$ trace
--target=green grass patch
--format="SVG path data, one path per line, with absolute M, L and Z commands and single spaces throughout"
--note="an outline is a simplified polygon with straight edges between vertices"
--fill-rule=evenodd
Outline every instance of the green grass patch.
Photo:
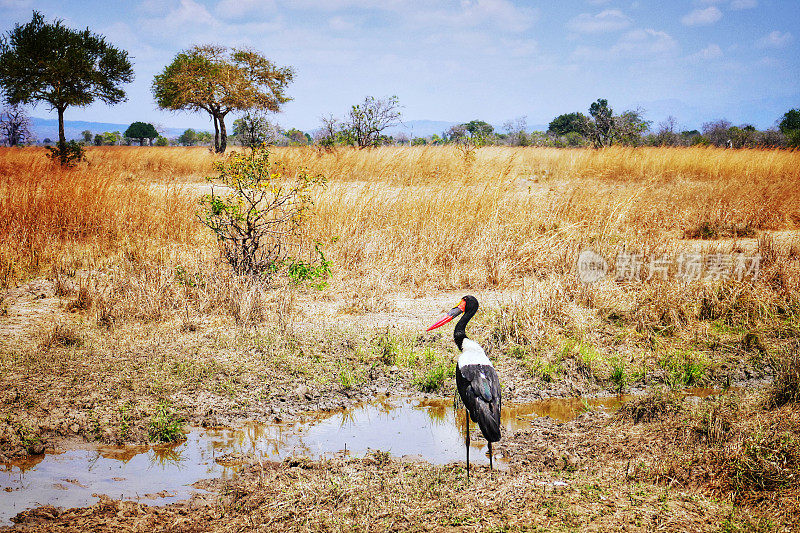
M 658 362 L 659 366 L 666 372 L 665 379 L 666 384 L 674 389 L 702 385 L 705 381 L 708 362 L 701 354 L 687 350 L 677 350 L 663 355 Z
M 174 411 L 168 402 L 161 402 L 156 407 L 156 412 L 152 415 L 149 426 L 148 436 L 151 442 L 155 442 L 168 443 L 177 442 L 185 439 L 183 431 L 184 427 L 184 420 L 179 417 Z
M 610 379 L 614 385 L 616 390 L 621 393 L 627 386 L 631 378 L 627 371 L 625 362 L 621 358 L 613 357 L 610 361 L 611 366 Z
M 421 363 L 421 367 L 414 370 L 414 374 L 412 382 L 415 387 L 424 392 L 434 392 L 443 388 L 446 381 L 454 377 L 455 373 L 455 363 L 448 357 L 438 357 L 432 348 L 427 348 L 421 353 L 414 358 Z

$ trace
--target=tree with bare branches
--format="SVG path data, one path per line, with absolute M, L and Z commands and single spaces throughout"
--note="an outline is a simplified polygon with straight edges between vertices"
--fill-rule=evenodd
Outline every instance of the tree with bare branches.
M 388 128 L 401 123 L 401 106 L 397 97 L 379 98 L 368 96 L 363 103 L 352 107 L 344 126 L 350 132 L 353 142 L 360 148 L 381 145 L 382 132 Z
M 33 141 L 33 135 L 31 131 L 31 122 L 24 109 L 20 106 L 6 106 L 0 113 L 0 142 L 9 146 L 19 146 Z

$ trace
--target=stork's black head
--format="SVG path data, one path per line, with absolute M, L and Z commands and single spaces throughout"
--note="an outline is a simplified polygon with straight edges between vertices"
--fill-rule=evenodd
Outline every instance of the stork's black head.
M 465 305 L 463 310 L 465 314 L 470 315 L 474 315 L 477 311 L 479 307 L 478 299 L 471 295 L 467 295 L 462 298 L 462 301 Z

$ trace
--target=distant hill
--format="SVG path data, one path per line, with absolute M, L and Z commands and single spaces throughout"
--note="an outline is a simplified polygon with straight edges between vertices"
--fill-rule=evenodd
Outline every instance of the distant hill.
M 460 122 L 455 122 L 428 120 L 409 120 L 398 126 L 386 130 L 386 134 L 394 136 L 402 132 L 409 137 L 428 137 L 435 134 L 441 135 Z M 67 140 L 74 139 L 78 140 L 82 139 L 82 131 L 88 130 L 95 134 L 100 134 L 107 131 L 118 131 L 123 134 L 130 124 L 65 120 L 65 136 Z M 58 137 L 58 119 L 48 119 L 36 117 L 32 117 L 32 122 L 34 133 L 39 142 L 47 138 L 55 141 Z M 169 138 L 178 137 L 184 132 L 185 128 L 164 127 L 164 135 Z M 528 125 L 528 131 L 543 131 L 547 130 L 547 125 Z M 502 132 L 502 125 L 494 124 L 495 131 Z M 200 129 L 197 131 L 209 131 Z
M 409 120 L 400 125 L 386 130 L 385 134 L 394 136 L 402 132 L 409 137 L 428 137 L 434 134 L 440 135 L 459 123 L 442 121 L 426 120 Z
M 66 139 L 82 139 L 82 132 L 88 130 L 95 134 L 101 134 L 107 131 L 118 131 L 122 134 L 131 124 L 106 123 L 83 121 L 76 121 L 66 120 L 64 126 Z M 32 117 L 32 124 L 35 135 L 40 142 L 47 137 L 53 140 L 58 139 L 58 120 Z M 185 128 L 168 128 L 165 128 L 165 137 L 176 137 L 182 134 Z
M 406 121 L 401 125 L 387 130 L 387 134 L 394 135 L 403 132 L 409 137 L 427 137 L 436 134 L 441 136 L 443 132 L 447 132 L 450 128 L 464 122 L 453 122 L 426 120 L 412 120 Z M 543 124 L 532 124 L 527 127 L 527 131 L 546 131 L 549 125 Z M 499 124 L 492 124 L 496 132 L 503 133 L 503 127 Z

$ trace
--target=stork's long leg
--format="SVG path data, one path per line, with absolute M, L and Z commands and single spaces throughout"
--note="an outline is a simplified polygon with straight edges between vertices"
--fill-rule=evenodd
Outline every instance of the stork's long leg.
M 469 422 L 470 417 L 468 409 L 465 408 L 466 422 L 466 449 L 467 471 L 467 482 L 469 482 L 469 450 L 470 445 Z
M 488 442 L 488 446 L 490 463 L 490 470 L 493 470 L 493 464 L 492 460 L 493 460 L 492 446 L 492 442 Z

